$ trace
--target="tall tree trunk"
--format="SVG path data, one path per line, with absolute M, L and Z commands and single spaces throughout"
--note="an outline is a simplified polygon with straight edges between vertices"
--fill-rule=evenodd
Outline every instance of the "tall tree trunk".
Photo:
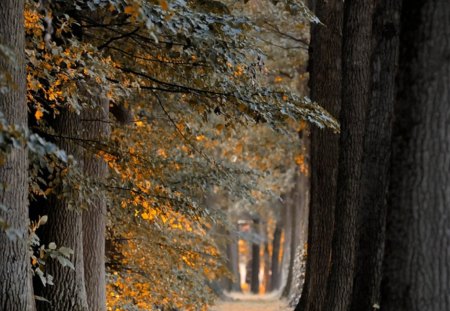
M 289 257 L 289 263 L 287 273 L 287 278 L 286 283 L 283 289 L 282 297 L 288 297 L 290 293 L 293 280 L 293 273 L 297 242 L 296 234 L 297 232 L 297 223 L 296 219 L 298 214 L 297 209 L 297 203 L 295 199 L 297 187 L 298 178 L 296 175 L 295 181 L 296 185 L 292 190 L 290 196 L 289 203 L 289 207 L 288 207 L 291 211 L 291 218 L 287 220 L 291 222 L 291 227 L 290 234 L 291 234 L 289 247 L 288 250 L 290 254 Z
M 253 241 L 252 246 L 252 262 L 251 281 L 250 286 L 251 284 L 251 292 L 255 294 L 259 294 L 259 281 L 260 259 L 260 244 Z M 255 233 L 259 234 L 260 230 L 260 223 L 259 219 L 255 218 L 253 221 L 254 231 Z
M 449 171 L 450 119 L 450 3 L 446 0 L 417 1 L 403 2 L 401 22 L 399 78 L 393 135 L 392 169 L 390 193 L 390 206 L 388 211 L 382 301 L 382 309 L 388 311 L 425 311 L 450 310 L 450 182 Z
M 271 276 L 268 289 L 269 291 L 273 291 L 279 288 L 280 278 L 280 256 L 281 244 L 282 228 L 283 226 L 281 217 L 280 216 L 276 223 L 272 245 L 272 251 L 271 266 L 270 270 L 271 272 Z
M 308 310 L 315 311 L 322 310 L 326 294 L 326 284 L 328 276 L 331 257 L 331 248 L 334 220 L 334 208 L 336 200 L 336 186 L 339 146 L 339 136 L 331 132 L 311 127 L 311 181 L 308 233 L 308 246 L 305 283 L 301 298 L 295 310 Z M 341 55 L 343 2 L 339 0 L 332 0 L 328 1 L 318 0 L 316 6 L 316 14 L 324 25 L 317 25 L 312 27 L 309 64 L 310 78 L 309 82 L 311 98 L 320 104 L 335 117 L 339 116 L 341 104 Z
M 8 155 L 5 162 L 0 166 L 0 182 L 6 187 L 0 191 L 0 203 L 4 206 L 5 210 L 0 209 L 0 216 L 12 230 L 16 230 L 18 236 L 12 240 L 1 227 L 0 229 L 0 243 L 2 251 L 0 258 L 0 310 L 32 310 L 34 304 L 30 280 L 31 276 L 30 261 L 28 250 L 28 178 L 27 174 L 28 164 L 28 158 L 26 148 L 14 148 Z M 10 49 L 15 57 L 16 64 L 12 64 L 7 57 L 0 56 L 0 75 L 7 77 L 6 81 L 11 84 L 6 93 L 0 93 L 0 109 L 8 124 L 27 127 L 26 81 L 25 62 L 24 4 L 24 0 L 1 0 L 0 5 L 0 44 Z
M 241 292 L 240 278 L 239 263 L 239 243 L 238 245 L 239 239 L 236 233 L 231 233 L 227 245 L 228 263 L 230 272 L 231 272 L 234 278 L 230 284 L 228 290 L 236 292 Z
M 290 266 L 287 283 L 282 294 L 285 297 L 289 297 L 293 294 L 298 297 L 299 291 L 297 284 L 301 283 L 301 280 L 297 280 L 296 278 L 300 277 L 301 264 L 302 262 L 300 249 L 302 248 L 305 242 L 306 238 L 307 225 L 308 209 L 307 205 L 309 200 L 308 195 L 308 183 L 309 177 L 302 173 L 298 173 L 295 179 L 295 187 L 293 188 L 291 201 L 292 215 L 292 222 L 293 230 L 291 231 L 290 262 Z M 306 141 L 303 138 L 302 142 Z
M 43 288 L 40 295 L 51 301 L 51 306 L 47 303 L 38 303 L 38 310 L 79 311 L 87 311 L 88 308 L 84 274 L 83 244 L 82 225 L 82 212 L 77 206 L 69 208 L 69 199 L 58 197 L 54 195 L 49 200 L 50 206 L 48 210 L 48 222 L 43 228 L 44 232 L 42 238 L 43 243 L 47 245 L 51 242 L 55 242 L 58 247 L 63 246 L 71 248 L 75 253 L 71 258 L 75 269 L 64 267 L 56 260 L 49 260 L 46 264 L 46 271 L 54 277 L 54 285 Z M 75 159 L 81 159 L 81 148 L 75 144 L 72 139 L 82 137 L 80 122 L 80 118 L 76 113 L 63 109 L 54 124 L 56 134 L 60 136 L 57 140 L 58 146 L 69 154 L 74 155 Z
M 374 305 L 380 305 L 379 293 L 380 289 L 385 233 L 385 228 L 387 201 L 387 193 L 389 182 L 389 175 L 393 111 L 395 98 L 395 80 L 397 72 L 401 0 L 378 0 L 375 8 L 373 24 L 373 39 L 374 46 L 372 58 L 372 95 L 368 112 L 365 134 L 362 180 L 362 207 L 360 211 L 358 231 L 360 235 L 356 260 L 356 271 L 351 310 L 356 311 L 372 311 Z
M 284 238 L 282 250 L 282 255 L 280 267 L 280 283 L 279 287 L 282 288 L 285 286 L 287 279 L 287 272 L 289 268 L 290 256 L 290 249 L 292 233 L 293 228 L 292 227 L 292 212 L 290 198 L 287 194 L 282 196 L 283 202 L 283 223 L 285 224 L 284 229 L 284 234 L 283 238 Z
M 94 310 L 102 311 L 106 310 L 106 287 L 105 264 L 105 246 L 106 214 L 106 198 L 103 193 L 99 193 L 99 196 L 92 198 L 92 204 L 83 213 L 82 217 L 83 239 L 84 269 L 88 304 L 91 311 Z M 94 109 L 89 109 L 81 113 L 83 129 L 83 138 L 87 140 L 101 143 L 107 139 L 110 131 L 108 121 L 109 111 L 109 102 L 107 98 L 103 96 L 96 96 L 95 100 L 98 107 Z M 87 148 L 84 155 L 83 171 L 88 176 L 101 182 L 105 179 L 108 170 L 106 162 L 95 154 L 97 150 L 96 142 L 91 148 Z
M 356 252 L 358 214 L 361 204 L 361 174 L 366 114 L 369 103 L 371 78 L 370 58 L 371 54 L 373 4 L 373 0 L 347 0 L 344 4 L 342 83 L 342 107 L 340 116 L 341 128 L 339 155 L 339 169 L 337 183 L 337 196 L 335 212 L 335 224 L 332 249 L 332 263 L 328 282 L 326 302 L 323 310 L 340 311 L 347 311 L 350 305 L 353 287 L 355 258 Z

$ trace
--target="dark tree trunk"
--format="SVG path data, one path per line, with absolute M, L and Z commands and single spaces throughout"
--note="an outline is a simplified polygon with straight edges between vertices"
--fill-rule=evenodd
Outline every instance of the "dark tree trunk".
M 105 264 L 105 241 L 106 219 L 106 198 L 102 192 L 98 196 L 91 199 L 92 204 L 82 214 L 84 269 L 88 304 L 91 311 L 94 310 L 102 311 L 106 310 L 106 287 Z M 106 97 L 100 96 L 94 98 L 98 107 L 94 109 L 88 109 L 81 114 L 81 122 L 83 129 L 83 138 L 88 141 L 103 142 L 107 140 L 110 131 L 108 122 L 109 108 L 109 102 Z M 96 180 L 100 183 L 105 179 L 108 170 L 106 162 L 95 154 L 98 148 L 95 143 L 91 148 L 87 148 L 84 153 L 83 170 L 86 175 Z
M 239 240 L 237 234 L 230 234 L 230 239 L 227 244 L 228 263 L 228 267 L 233 276 L 234 279 L 230 282 L 228 290 L 236 292 L 241 292 L 240 280 L 239 261 L 239 246 L 238 244 Z
M 397 97 L 393 135 L 392 171 L 391 176 L 390 199 L 387 222 L 384 274 L 381 308 L 387 311 L 433 311 L 450 310 L 450 233 L 450 179 L 449 174 L 450 152 L 450 108 L 450 3 L 446 0 L 433 0 L 431 1 L 404 1 L 402 10 L 400 44 L 400 59 Z
M 271 266 L 270 259 L 269 245 L 268 234 L 267 230 L 268 231 L 267 225 L 265 222 L 264 225 L 265 238 L 264 243 L 264 259 L 263 257 L 264 263 L 264 277 L 263 281 L 265 292 L 268 292 L 269 285 L 270 279 L 270 264 Z
M 0 245 L 1 250 L 0 261 L 0 310 L 32 310 L 34 304 L 30 279 L 31 275 L 30 260 L 28 248 L 28 176 L 27 172 L 28 166 L 28 158 L 26 148 L 14 148 L 8 155 L 5 162 L 0 166 L 0 181 L 5 188 L 0 191 L 0 203 L 4 206 L 5 210 L 0 209 L 0 218 L 8 225 L 11 230 L 16 230 L 17 234 L 15 239 L 9 238 L 4 230 L 0 225 Z M 8 124 L 15 125 L 25 128 L 27 123 L 26 84 L 25 59 L 24 6 L 24 0 L 1 0 L 0 5 L 0 44 L 10 49 L 15 57 L 16 64 L 11 63 L 8 58 L 0 54 L 0 76 L 6 77 L 5 81 L 1 81 L 0 84 L 9 83 L 7 92 L 0 94 L 0 110 L 3 114 Z
M 260 245 L 259 243 L 253 242 L 252 247 L 252 259 L 251 284 L 250 282 L 251 288 L 251 292 L 255 294 L 259 294 L 259 280 L 260 258 Z M 255 233 L 259 234 L 260 229 L 259 226 L 260 222 L 259 219 L 254 219 L 254 229 L 253 229 Z
M 339 155 L 339 167 L 337 183 L 337 196 L 335 212 L 335 224 L 332 249 L 332 263 L 328 282 L 326 302 L 323 310 L 340 311 L 346 311 L 350 306 L 353 288 L 355 258 L 356 252 L 358 214 L 361 204 L 361 174 L 366 116 L 370 95 L 371 74 L 370 59 L 371 53 L 373 4 L 373 0 L 347 0 L 344 4 L 342 83 L 342 107 L 340 116 L 341 128 Z
M 54 285 L 43 288 L 40 295 L 51 301 L 51 305 L 47 303 L 38 303 L 38 310 L 79 311 L 88 311 L 87 297 L 85 285 L 83 249 L 82 218 L 82 212 L 77 205 L 69 208 L 69 199 L 58 197 L 54 194 L 49 200 L 50 206 L 48 210 L 48 222 L 43 228 L 42 242 L 47 245 L 51 242 L 55 242 L 58 247 L 63 246 L 71 248 L 74 252 L 71 260 L 75 268 L 74 270 L 68 267 L 64 267 L 55 259 L 46 261 L 46 271 L 54 277 Z M 60 137 L 57 141 L 58 146 L 69 154 L 74 155 L 75 159 L 80 159 L 82 154 L 80 147 L 73 142 L 72 138 L 77 138 L 82 137 L 80 122 L 80 118 L 76 113 L 63 109 L 54 124 L 55 133 Z M 66 139 L 63 137 L 68 137 L 72 139 Z
M 331 257 L 331 248 L 334 220 L 334 208 L 336 200 L 336 186 L 339 144 L 339 136 L 331 132 L 311 127 L 311 191 L 308 231 L 308 251 L 306 267 L 306 277 L 302 296 L 296 310 L 308 310 L 315 311 L 322 310 L 326 294 L 326 284 L 328 276 Z M 310 73 L 310 90 L 311 98 L 320 104 L 335 117 L 339 116 L 341 104 L 341 63 L 342 21 L 342 1 L 338 0 L 327 1 L 319 0 L 316 5 L 316 14 L 325 26 L 321 25 L 313 26 L 311 36 L 309 69 Z
M 279 288 L 280 282 L 280 258 L 281 244 L 282 228 L 283 226 L 281 217 L 277 220 L 272 243 L 272 250 L 271 267 L 270 272 L 271 270 L 271 276 L 268 289 L 269 291 L 273 291 Z
M 364 151 L 362 181 L 362 207 L 360 211 L 358 232 L 360 233 L 356 262 L 355 282 L 351 308 L 352 311 L 372 311 L 374 305 L 380 305 L 379 293 L 380 289 L 385 232 L 387 189 L 388 191 L 393 109 L 395 98 L 395 81 L 397 69 L 399 34 L 399 18 L 401 1 L 395 0 L 378 0 L 375 8 L 373 24 L 373 39 L 374 46 L 372 58 L 372 95 L 368 111 L 364 145 Z

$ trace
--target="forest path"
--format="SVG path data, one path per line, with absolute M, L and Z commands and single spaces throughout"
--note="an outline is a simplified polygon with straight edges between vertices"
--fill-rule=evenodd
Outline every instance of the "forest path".
M 217 304 L 211 307 L 210 311 L 289 311 L 293 309 L 289 307 L 286 300 L 280 300 L 279 295 L 270 294 L 266 295 L 259 295 L 243 294 L 233 293 L 229 295 L 233 300 L 231 301 L 217 301 Z

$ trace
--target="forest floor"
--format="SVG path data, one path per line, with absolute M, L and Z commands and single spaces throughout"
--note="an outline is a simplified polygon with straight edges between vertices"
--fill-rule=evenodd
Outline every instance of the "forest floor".
M 278 294 L 259 295 L 245 294 L 234 293 L 227 295 L 231 298 L 230 301 L 218 301 L 216 305 L 211 308 L 210 311 L 289 311 L 293 309 L 288 306 L 287 301 L 280 299 Z

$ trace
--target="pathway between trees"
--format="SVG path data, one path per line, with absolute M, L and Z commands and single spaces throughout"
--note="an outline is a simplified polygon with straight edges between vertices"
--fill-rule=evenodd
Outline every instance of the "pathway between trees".
M 289 307 L 286 300 L 280 300 L 278 295 L 260 295 L 240 294 L 234 293 L 229 296 L 234 300 L 230 301 L 218 301 L 216 305 L 211 308 L 210 311 L 289 311 L 293 309 Z

